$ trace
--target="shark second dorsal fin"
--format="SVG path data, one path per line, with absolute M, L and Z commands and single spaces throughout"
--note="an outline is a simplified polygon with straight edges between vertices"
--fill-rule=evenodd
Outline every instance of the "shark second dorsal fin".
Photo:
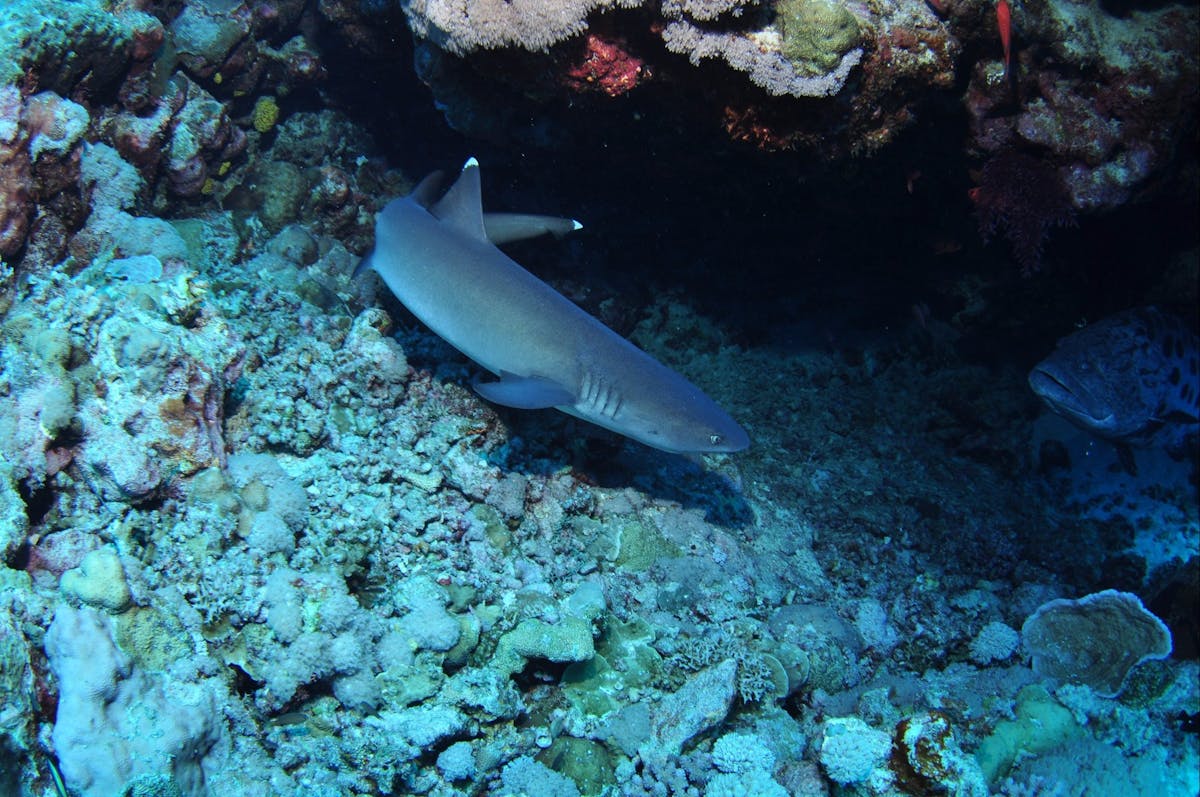
M 481 187 L 478 161 L 472 157 L 467 160 L 459 177 L 443 196 L 429 211 L 442 222 L 464 234 L 487 242 L 481 203 Z
M 514 241 L 532 238 L 547 234 L 560 238 L 583 227 L 577 220 L 543 215 L 508 213 L 484 213 L 483 217 L 486 233 L 490 241 L 497 245 Z

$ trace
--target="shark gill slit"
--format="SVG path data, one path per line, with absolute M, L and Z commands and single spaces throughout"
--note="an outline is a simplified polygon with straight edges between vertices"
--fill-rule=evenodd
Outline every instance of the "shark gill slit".
M 591 406 L 594 402 L 595 385 L 591 371 L 585 368 L 582 374 L 580 389 L 580 398 L 586 406 Z
M 611 419 L 615 419 L 622 403 L 621 396 L 611 386 L 607 386 L 605 392 L 604 402 L 601 408 L 601 413 Z
M 582 374 L 581 385 L 581 398 L 588 409 L 612 420 L 615 419 L 624 402 L 622 396 L 606 381 L 598 377 L 589 369 L 585 369 Z

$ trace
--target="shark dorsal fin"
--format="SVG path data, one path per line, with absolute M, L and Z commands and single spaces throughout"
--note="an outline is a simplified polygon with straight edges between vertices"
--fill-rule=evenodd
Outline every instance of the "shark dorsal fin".
M 421 206 L 427 208 L 430 206 L 438 190 L 441 186 L 444 174 L 441 170 L 437 170 L 426 176 L 413 190 L 408 197 Z
M 481 187 L 478 162 L 472 156 L 465 164 L 459 177 L 443 196 L 430 210 L 436 218 L 464 234 L 487 242 L 481 203 Z

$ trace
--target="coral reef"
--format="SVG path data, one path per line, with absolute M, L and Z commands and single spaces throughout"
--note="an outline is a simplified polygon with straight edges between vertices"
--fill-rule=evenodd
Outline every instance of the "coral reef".
M 759 133 L 747 136 L 740 125 L 734 135 L 765 147 L 790 148 L 799 145 L 874 151 L 910 122 L 918 93 L 932 86 L 949 87 L 957 44 L 922 4 L 871 7 L 813 0 L 799 0 L 778 5 L 738 2 L 664 3 L 659 10 L 647 3 L 478 4 L 468 13 L 438 2 L 401 4 L 418 42 L 417 71 L 434 90 L 451 124 L 465 132 L 494 134 L 512 126 L 493 94 L 499 81 L 506 92 L 519 87 L 502 84 L 520 74 L 525 103 L 533 96 L 551 98 L 557 89 L 545 81 L 545 68 L 531 68 L 541 60 L 562 74 L 556 84 L 574 92 L 600 88 L 609 96 L 624 95 L 652 74 L 690 92 L 689 101 L 706 106 L 716 98 L 722 105 L 758 119 Z M 838 97 L 846 101 L 827 108 L 814 120 L 809 107 L 793 103 L 796 99 Z M 847 91 L 847 82 L 864 65 L 865 77 Z M 570 52 L 579 48 L 570 37 L 585 41 L 583 56 Z M 686 69 L 674 54 L 683 55 L 695 69 Z M 821 142 L 830 131 L 838 131 L 836 140 Z M 709 97 L 715 76 L 721 91 Z M 714 61 L 725 65 L 721 70 L 706 66 Z
M 496 49 L 515 46 L 526 50 L 541 51 L 587 29 L 589 15 L 597 10 L 636 6 L 640 0 L 567 0 L 563 2 L 547 2 L 543 0 L 484 0 L 477 2 L 462 0 L 407 0 L 401 5 L 415 35 L 429 39 L 448 52 L 463 55 L 478 49 Z
M 1183 151 L 1200 77 L 1194 60 L 1183 56 L 1196 49 L 1200 31 L 1195 15 L 1176 5 L 1133 13 L 1128 25 L 1102 6 L 1062 2 L 1016 10 L 1018 39 L 1010 68 L 1002 61 L 996 20 L 988 4 L 849 4 L 811 0 L 762 3 L 726 2 L 670 2 L 655 8 L 643 3 L 478 4 L 467 10 L 443 3 L 403 3 L 402 8 L 418 41 L 418 71 L 433 90 L 453 127 L 480 136 L 520 135 L 514 103 L 545 114 L 547 101 L 565 90 L 622 96 L 649 81 L 684 92 L 673 101 L 720 110 L 730 137 L 770 150 L 809 148 L 840 155 L 877 152 L 918 119 L 933 97 L 955 90 L 955 73 L 972 75 L 961 100 L 971 120 L 973 149 L 986 160 L 1017 152 L 1043 161 L 1056 170 L 1074 209 L 1089 212 L 1110 209 L 1162 189 Z M 1023 242 L 1016 257 L 1026 271 L 1037 258 Z M 670 54 L 685 55 L 691 72 Z M 816 106 L 806 100 L 828 98 Z M 741 73 L 752 86 L 733 77 Z
M 1143 606 L 1136 595 L 1107 589 L 1075 601 L 1055 600 L 1040 606 L 1022 625 L 1022 639 L 1033 660 L 1033 668 L 1038 673 L 1089 685 L 1096 694 L 1109 697 L 1119 694 L 1132 669 L 1143 662 L 1168 657 L 1172 648 L 1171 635 L 1166 626 Z
M 76 609 L 61 605 L 46 633 L 45 647 L 49 665 L 60 685 L 53 743 L 63 778 L 82 794 L 115 794 L 146 778 L 162 778 L 181 794 L 197 797 L 206 793 L 204 761 L 220 738 L 222 727 L 216 694 L 205 684 L 151 675 L 135 666 L 128 655 L 116 645 L 109 621 L 93 608 Z
M 845 7 L 825 0 L 786 0 L 776 7 L 776 24 L 782 38 L 781 53 L 801 71 L 810 74 L 823 74 L 839 66 L 845 58 L 860 42 L 860 32 L 857 20 Z
M 1025 273 L 1029 274 L 1040 268 L 1044 242 L 1051 229 L 1072 224 L 1077 216 L 1069 194 L 1060 176 L 1053 166 L 1034 156 L 1008 149 L 992 157 L 982 169 L 979 186 L 969 193 L 974 203 L 981 233 L 986 242 L 1002 229 L 1011 246 L 1014 258 Z
M 720 58 L 736 71 L 746 73 L 753 83 L 775 96 L 818 97 L 837 94 L 861 59 L 859 23 L 846 7 L 821 0 L 795 0 L 777 6 L 773 23 L 758 30 L 730 30 L 710 25 L 724 15 L 702 7 L 698 16 L 691 13 L 695 4 L 663 6 L 667 20 L 662 29 L 663 42 L 669 51 L 686 55 L 697 66 L 703 59 Z M 757 19 L 759 14 L 748 13 L 746 19 Z
M 1200 21 L 1193 12 L 1176 5 L 1132 9 L 1127 15 L 1101 4 L 1057 2 L 1017 8 L 1015 21 L 1020 33 L 1011 69 L 996 60 L 982 60 L 974 65 L 964 103 L 971 119 L 971 145 L 990 164 L 1016 151 L 1055 170 L 1060 192 L 1077 212 L 1096 213 L 1144 200 L 1162 191 L 1175 191 L 1179 165 L 1193 133 L 1195 99 L 1200 88 L 1200 65 L 1186 55 L 1200 44 Z M 1017 262 L 1026 272 L 1038 265 L 1037 246 L 1020 232 L 1013 241 Z M 1050 224 L 1061 223 L 1062 214 L 1045 219 Z
M 962 241 L 933 266 L 914 243 L 952 194 L 969 229 L 966 158 L 920 162 L 884 151 L 937 107 L 953 107 L 979 172 L 973 206 L 985 234 L 1006 234 L 1019 265 L 1032 272 L 1051 228 L 1151 197 L 1185 163 L 1196 83 L 1194 7 L 1128 8 L 1061 2 L 1019 7 L 1008 77 L 990 3 L 799 0 L 300 2 L 43 0 L 0 8 L 0 653 L 0 793 L 287 795 L 584 795 L 1196 793 L 1200 788 L 1194 574 L 1200 551 L 1193 485 L 1170 458 L 1144 462 L 1142 482 L 1120 482 L 1099 448 L 1046 425 L 1024 383 L 1030 352 L 1084 315 L 1083 279 L 1055 284 L 1050 263 L 1026 281 Z M 559 185 L 526 190 L 499 179 L 496 204 L 566 204 L 571 179 L 589 240 L 514 244 L 514 255 L 732 408 L 755 438 L 746 454 L 685 459 L 638 447 L 571 419 L 494 408 L 472 393 L 473 368 L 355 272 L 382 204 L 407 191 L 424 155 L 471 144 L 425 122 L 387 70 L 410 56 L 453 126 L 512 143 L 497 174 L 560 172 Z M 1155 290 L 1195 283 L 1195 248 Z M 1116 497 L 1067 484 L 1091 466 Z M 830 179 L 797 163 L 822 154 L 838 164 Z M 606 124 L 619 116 L 638 148 L 621 149 Z M 902 220 L 879 231 L 868 225 L 881 205 Z M 953 188 L 925 199 L 935 179 Z
M 62 256 L 66 237 L 82 224 L 87 211 L 71 193 L 78 180 L 78 153 L 83 133 L 92 121 L 90 109 L 66 98 L 72 94 L 104 94 L 118 84 L 128 83 L 146 68 L 163 36 L 162 26 L 155 18 L 139 11 L 110 12 L 101 2 L 56 2 L 38 8 L 24 3 L 6 4 L 0 15 L 0 95 L 0 258 L 13 259 L 30 246 L 37 259 L 49 262 Z
M 574 65 L 567 69 L 563 79 L 565 84 L 576 91 L 597 90 L 613 97 L 632 91 L 646 75 L 644 64 L 639 58 L 628 52 L 625 44 L 619 39 L 610 39 L 589 31 L 584 37 L 583 45 Z

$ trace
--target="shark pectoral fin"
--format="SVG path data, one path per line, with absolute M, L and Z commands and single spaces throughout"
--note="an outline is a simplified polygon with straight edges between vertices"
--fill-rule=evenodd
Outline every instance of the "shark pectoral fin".
M 477 393 L 489 401 L 506 406 L 523 409 L 534 409 L 554 407 L 574 404 L 576 400 L 575 395 L 557 382 L 542 377 L 532 376 L 522 377 L 505 371 L 498 382 L 475 382 L 473 386 Z
M 356 279 L 364 273 L 374 268 L 374 249 L 360 260 L 353 273 L 351 279 Z
M 488 239 L 495 245 L 532 238 L 547 234 L 560 238 L 582 228 L 582 224 L 573 219 L 543 215 L 510 213 L 483 213 L 483 222 Z

